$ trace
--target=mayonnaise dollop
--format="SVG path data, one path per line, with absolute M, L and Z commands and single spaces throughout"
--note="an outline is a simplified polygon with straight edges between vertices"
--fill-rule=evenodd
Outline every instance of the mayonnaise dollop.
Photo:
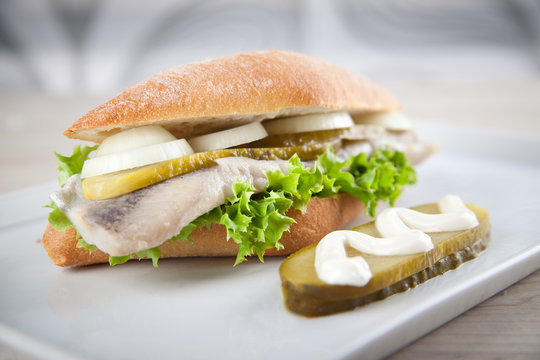
M 434 247 L 430 236 L 425 232 L 438 232 L 464 230 L 476 227 L 478 223 L 475 213 L 466 207 L 461 198 L 455 195 L 446 195 L 437 203 L 441 214 L 427 214 L 405 208 L 390 208 L 383 211 L 376 219 L 375 226 L 383 238 L 378 238 L 356 231 L 341 230 L 327 234 L 316 247 L 315 268 L 318 276 L 323 282 L 334 285 L 364 286 L 368 283 L 372 276 L 369 266 L 362 256 L 349 257 L 346 253 L 346 247 L 349 246 L 364 253 L 381 256 L 404 255 L 430 251 Z

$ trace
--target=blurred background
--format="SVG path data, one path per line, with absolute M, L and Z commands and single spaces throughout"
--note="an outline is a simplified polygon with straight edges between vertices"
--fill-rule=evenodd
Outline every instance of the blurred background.
M 0 178 L 0 192 L 55 179 L 54 151 L 69 153 L 74 143 L 62 137 L 61 132 L 88 110 L 113 96 L 127 86 L 163 69 L 184 63 L 241 51 L 278 48 L 303 52 L 338 64 L 363 74 L 384 85 L 399 98 L 410 116 L 435 122 L 484 126 L 511 132 L 540 135 L 540 76 L 540 0 L 436 0 L 432 1 L 410 0 L 276 0 L 260 1 L 238 0 L 206 1 L 183 0 L 0 0 L 0 165 L 9 164 L 14 171 Z
M 382 82 L 462 82 L 529 79 L 540 75 L 540 2 L 536 0 L 444 0 L 426 1 L 282 0 L 260 1 L 238 0 L 208 1 L 185 0 L 1 0 L 0 8 L 0 90 L 32 90 L 52 92 L 70 92 L 111 93 L 167 67 L 208 57 L 214 57 L 241 51 L 271 48 L 280 48 L 303 52 L 343 65 Z

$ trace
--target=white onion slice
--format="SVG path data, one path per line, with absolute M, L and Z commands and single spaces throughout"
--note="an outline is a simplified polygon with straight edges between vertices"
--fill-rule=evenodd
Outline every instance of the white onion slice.
M 192 149 L 185 139 L 180 139 L 163 143 L 146 146 L 122 152 L 109 154 L 89 159 L 84 163 L 80 178 L 85 178 L 109 173 L 133 168 L 182 157 L 193 153 Z
M 257 122 L 209 134 L 199 136 L 188 139 L 189 143 L 195 152 L 202 152 L 223 149 L 262 139 L 268 135 L 263 126 Z
M 411 130 L 415 129 L 413 123 L 400 111 L 390 111 L 386 112 L 379 112 L 368 114 L 362 115 L 364 116 L 355 117 L 355 122 L 358 124 L 374 124 L 383 126 L 388 129 L 398 131 Z
M 290 117 L 283 118 L 275 120 L 271 120 L 263 122 L 264 127 L 269 134 L 282 134 L 336 129 L 352 127 L 354 123 L 348 112 L 331 112 L 327 113 L 321 113 Z
M 176 140 L 176 137 L 162 127 L 157 125 L 149 125 L 126 130 L 108 137 L 100 144 L 94 155 L 96 157 L 130 150 L 150 145 L 168 142 Z

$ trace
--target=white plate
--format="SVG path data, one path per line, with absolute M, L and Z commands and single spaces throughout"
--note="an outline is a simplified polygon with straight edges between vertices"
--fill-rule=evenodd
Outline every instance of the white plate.
M 465 201 L 478 204 L 490 210 L 493 227 L 491 246 L 479 258 L 412 290 L 349 312 L 321 318 L 307 319 L 288 312 L 283 308 L 278 269 L 282 259 L 267 258 L 265 265 L 253 260 L 233 268 L 233 259 L 184 259 L 162 260 L 157 270 L 148 262 L 134 262 L 116 267 L 96 266 L 80 269 L 62 269 L 53 265 L 38 242 L 46 223 L 47 209 L 41 208 L 56 185 L 50 184 L 0 196 L 0 342 L 30 354 L 52 359 L 77 357 L 101 359 L 166 358 L 300 358 L 323 359 L 350 357 L 361 354 L 363 358 L 377 358 L 391 353 L 539 268 L 540 260 L 540 233 L 537 228 L 540 217 L 540 139 L 472 131 L 466 133 L 457 128 L 423 124 L 419 129 L 423 137 L 440 141 L 442 151 L 419 168 L 419 185 L 407 190 L 399 202 L 400 207 L 438 200 L 445 193 L 458 193 Z

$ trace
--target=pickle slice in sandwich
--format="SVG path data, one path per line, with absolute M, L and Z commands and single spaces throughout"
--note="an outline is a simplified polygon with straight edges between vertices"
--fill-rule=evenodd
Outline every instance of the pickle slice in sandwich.
M 215 165 L 215 159 L 230 157 L 245 157 L 260 160 L 275 160 L 279 159 L 286 160 L 296 154 L 303 160 L 313 160 L 325 150 L 324 146 L 320 144 L 289 147 L 269 148 L 242 148 L 217 150 L 192 154 L 182 157 L 138 168 L 86 178 L 82 180 L 82 189 L 86 198 L 90 200 L 102 200 L 114 198 L 146 187 L 170 178 Z
M 322 281 L 318 276 L 315 268 L 316 244 L 305 247 L 287 258 L 280 267 L 280 273 L 285 304 L 291 311 L 306 316 L 321 316 L 349 310 L 412 288 L 434 277 L 456 268 L 464 262 L 474 258 L 487 247 L 490 240 L 490 226 L 488 212 L 481 207 L 469 204 L 468 208 L 474 212 L 479 224 L 473 228 L 465 230 L 430 233 L 433 244 L 433 250 L 408 255 L 378 256 L 361 253 L 353 249 L 347 249 L 347 256 L 363 256 L 369 267 L 373 276 L 365 286 L 330 285 Z M 378 235 L 375 224 L 372 222 L 353 229 L 372 236 Z M 426 204 L 412 209 L 423 213 L 434 214 L 438 213 L 437 204 Z
M 338 143 L 341 139 L 341 135 L 345 134 L 348 129 L 331 129 L 333 130 L 311 131 L 288 134 L 276 134 L 270 135 L 265 138 L 245 145 L 244 147 L 280 147 L 284 146 L 288 147 L 297 146 L 311 145 L 324 143 L 329 144 L 333 144 Z

